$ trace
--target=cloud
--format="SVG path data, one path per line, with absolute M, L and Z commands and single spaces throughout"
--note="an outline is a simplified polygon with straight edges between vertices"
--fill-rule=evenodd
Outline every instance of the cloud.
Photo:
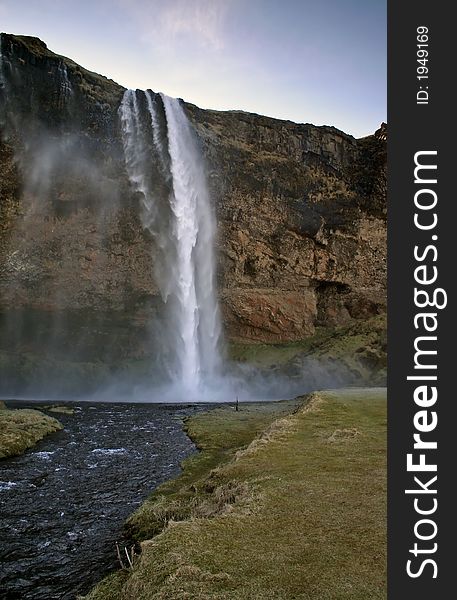
M 195 0 L 191 1 L 181 0 L 174 0 L 176 1 L 167 3 L 166 8 L 162 14 L 161 19 L 161 23 L 165 32 L 169 35 L 176 37 L 182 35 L 196 36 L 196 41 L 204 45 L 216 50 L 222 49 L 224 45 L 224 39 L 223 28 L 227 7 L 227 2 L 215 0 Z
M 228 10 L 231 4 L 231 0 L 169 0 L 165 3 L 161 0 L 118 0 L 120 5 L 126 14 L 141 31 L 143 39 L 155 45 L 159 42 L 163 46 L 168 47 L 178 45 L 182 42 L 191 43 L 194 47 L 216 51 L 224 49 L 225 43 L 224 27 Z

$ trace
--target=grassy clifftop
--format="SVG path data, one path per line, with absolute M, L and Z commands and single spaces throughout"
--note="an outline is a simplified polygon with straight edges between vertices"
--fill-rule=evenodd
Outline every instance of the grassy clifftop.
M 88 596 L 86 600 L 166 600 L 191 599 L 243 600 L 378 600 L 385 599 L 386 509 L 386 401 L 384 389 L 350 389 L 312 394 L 294 410 L 290 404 L 272 403 L 264 414 L 259 406 L 243 406 L 239 413 L 228 407 L 191 418 L 188 430 L 202 446 L 198 469 L 195 462 L 185 463 L 182 477 L 160 489 L 148 503 L 133 516 L 129 524 L 142 542 L 142 553 L 134 559 L 134 567 L 108 577 Z M 251 439 L 259 428 L 264 430 L 248 444 L 248 429 L 252 430 Z M 143 539 L 149 528 L 158 534 L 148 540 Z

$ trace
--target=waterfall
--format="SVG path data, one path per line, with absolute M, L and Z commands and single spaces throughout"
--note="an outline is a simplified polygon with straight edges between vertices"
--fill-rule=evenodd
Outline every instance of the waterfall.
M 12 68 L 9 61 L 4 55 L 2 45 L 3 47 L 3 34 L 0 34 L 0 101 L 0 123 L 4 126 L 5 115 L 7 100 L 7 90 L 6 67 Z
M 62 108 L 73 94 L 73 89 L 69 80 L 68 75 L 67 69 L 65 64 L 62 60 L 57 66 L 57 76 L 59 83 L 59 106 Z
M 0 89 L 4 88 L 5 83 L 5 79 L 3 71 L 3 59 L 2 42 L 1 33 L 0 36 Z
M 204 163 L 195 133 L 180 102 L 163 94 L 157 95 L 149 91 L 143 92 L 126 90 L 120 108 L 121 124 L 126 166 L 131 184 L 135 191 L 141 194 L 143 205 L 143 224 L 151 233 L 155 241 L 155 277 L 163 299 L 168 308 L 168 368 L 173 383 L 188 397 L 196 400 L 217 374 L 220 364 L 219 351 L 220 321 L 215 289 L 214 245 L 215 225 L 206 179 Z

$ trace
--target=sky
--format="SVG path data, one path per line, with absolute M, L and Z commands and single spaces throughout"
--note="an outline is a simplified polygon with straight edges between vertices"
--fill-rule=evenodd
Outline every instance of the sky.
M 239 109 L 297 122 L 332 125 L 357 137 L 373 133 L 386 118 L 386 0 L 0 0 L 0 31 L 39 37 L 55 52 L 71 58 L 84 67 L 104 75 L 129 88 L 151 89 L 184 99 L 201 107 L 223 110 Z

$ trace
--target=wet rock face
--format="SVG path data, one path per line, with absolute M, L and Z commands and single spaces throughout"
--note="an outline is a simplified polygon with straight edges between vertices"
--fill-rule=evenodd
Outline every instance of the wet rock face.
M 216 112 L 185 104 L 206 155 L 210 184 L 218 221 L 218 286 L 227 333 L 232 339 L 270 341 L 294 340 L 312 334 L 316 325 L 335 325 L 372 315 L 384 309 L 386 289 L 386 127 L 359 141 L 333 128 L 299 124 L 241 112 Z M 131 192 L 125 170 L 119 127 L 118 107 L 125 89 L 109 80 L 89 72 L 68 59 L 52 54 L 39 39 L 1 34 L 0 111 L 0 310 L 5 318 L 9 311 L 44 311 L 48 314 L 60 311 L 102 312 L 105 326 L 111 313 L 114 320 L 127 319 L 136 325 L 119 341 L 133 356 L 139 329 L 145 331 L 151 316 L 160 311 L 161 302 L 153 278 L 154 245 L 141 226 L 141 198 Z

